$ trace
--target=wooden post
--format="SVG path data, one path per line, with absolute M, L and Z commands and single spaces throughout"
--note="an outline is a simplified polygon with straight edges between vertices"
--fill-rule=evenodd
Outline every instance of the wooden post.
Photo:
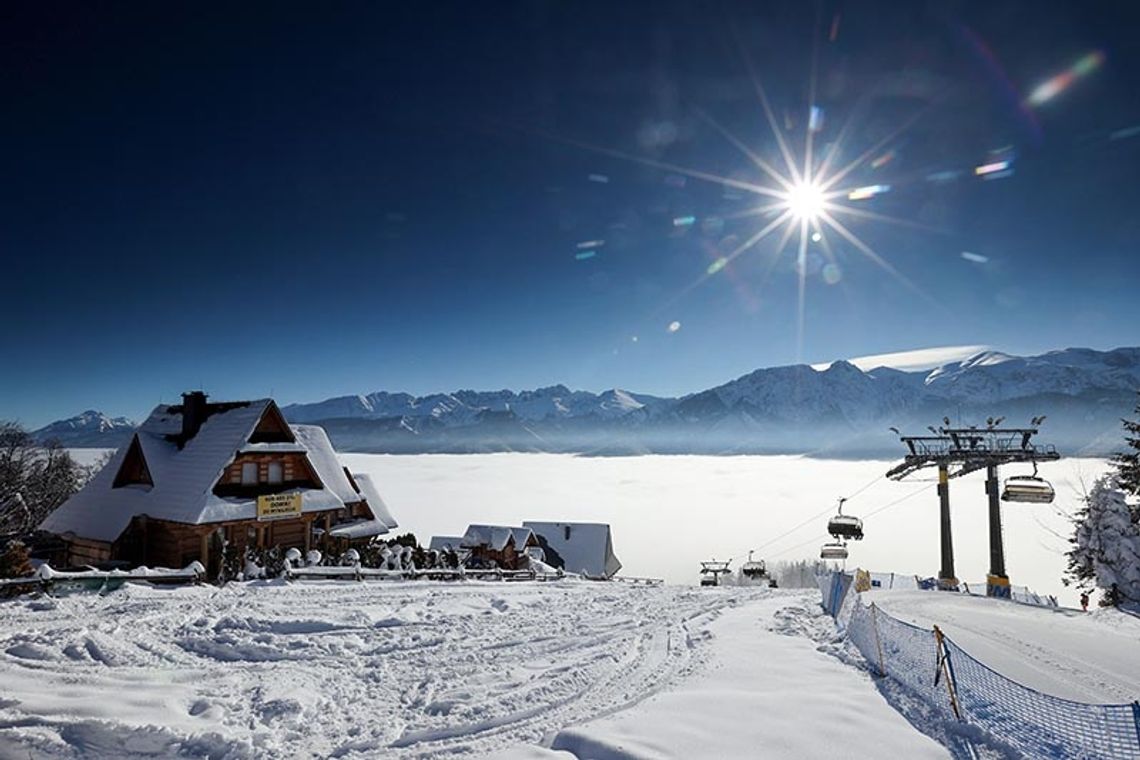
M 203 532 L 200 537 L 200 562 L 208 571 L 209 565 L 209 532 Z
M 307 516 L 303 518 L 304 532 L 304 550 L 306 554 L 311 550 L 312 524 L 312 518 Z
M 937 656 L 937 661 L 935 679 L 935 685 L 940 676 L 944 678 L 947 688 L 952 709 L 957 719 L 962 720 L 956 693 L 956 685 L 954 681 L 953 672 L 943 640 L 944 635 L 936 624 L 932 629 L 936 640 Z

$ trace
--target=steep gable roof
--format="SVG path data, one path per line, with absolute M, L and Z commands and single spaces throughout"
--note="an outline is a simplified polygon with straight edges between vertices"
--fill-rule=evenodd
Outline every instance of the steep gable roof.
M 136 439 L 154 485 L 149 489 L 113 488 L 115 478 L 134 445 L 121 448 L 92 481 L 55 511 L 40 525 L 43 530 L 62 535 L 68 533 L 91 539 L 113 542 L 137 515 L 146 514 L 153 518 L 195 524 L 256 518 L 256 499 L 218 496 L 212 491 L 227 465 L 244 448 L 272 402 L 270 398 L 250 402 L 217 405 L 192 438 L 182 436 L 181 406 L 158 405 L 137 432 Z M 327 462 L 336 455 L 322 429 L 319 434 L 293 431 L 305 443 L 307 455 L 325 487 L 292 490 L 303 493 L 302 510 L 306 512 L 336 509 L 344 507 L 343 495 L 352 494 L 350 501 L 358 500 L 342 472 L 339 483 Z
M 529 528 L 552 548 L 564 561 L 563 569 L 568 572 L 581 573 L 595 577 L 611 577 L 623 567 L 613 551 L 611 532 L 609 524 L 593 523 L 524 521 L 523 525 Z

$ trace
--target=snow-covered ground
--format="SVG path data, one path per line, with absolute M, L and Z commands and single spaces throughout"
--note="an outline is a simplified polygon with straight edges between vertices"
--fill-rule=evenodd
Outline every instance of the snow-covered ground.
M 851 566 L 933 577 L 938 571 L 938 503 L 933 480 L 897 483 L 881 477 L 895 462 L 827 460 L 788 456 L 658 456 L 595 458 L 568 455 L 507 453 L 483 455 L 341 455 L 353 472 L 369 473 L 400 524 L 399 532 L 413 531 L 425 544 L 431 535 L 460 535 L 469 523 L 519 524 L 524 520 L 607 522 L 612 525 L 615 552 L 624 564 L 623 574 L 665 578 L 670 583 L 695 584 L 700 560 L 734 558 L 737 568 L 751 548 L 768 560 L 814 558 L 826 535 L 824 515 L 786 536 L 782 534 L 871 484 L 848 502 L 844 512 L 865 517 L 866 540 L 851 544 Z M 1013 583 L 1056 596 L 1067 606 L 1076 606 L 1077 592 L 1060 584 L 1071 527 L 1065 514 L 1075 511 L 1085 487 L 1107 468 L 1103 459 L 1069 459 L 1041 465 L 1041 474 L 1053 482 L 1058 496 L 1054 505 L 1003 504 L 1007 569 Z M 988 527 L 983 475 L 978 473 L 951 482 L 952 513 L 958 576 L 966 580 L 984 580 L 988 565 Z M 72 450 L 81 461 L 93 461 L 101 450 Z M 905 497 L 879 514 L 868 514 Z
M 272 582 L 172 588 L 127 586 L 103 596 L 91 593 L 0 601 L 0 757 L 210 757 L 497 757 L 503 760 L 662 760 L 697 757 L 947 757 L 950 753 L 927 734 L 981 756 L 1000 756 L 993 739 L 921 717 L 912 704 L 900 715 L 897 691 L 886 694 L 820 607 L 818 592 L 735 587 L 707 589 L 566 580 L 552 583 Z M 1091 701 L 1134 699 L 1140 676 L 1140 622 L 1116 612 L 1085 615 L 937 592 L 875 592 L 869 596 L 893 614 L 926 625 L 936 621 L 965 649 L 1009 676 L 1051 693 Z
M 625 757 L 675 757 L 699 746 L 743 750 L 760 742 L 776 756 L 814 756 L 845 745 L 854 726 L 877 738 L 863 750 L 870 757 L 886 746 L 907 756 L 939 756 L 941 751 L 880 700 L 866 674 L 816 650 L 813 640 L 793 635 L 782 609 L 819 619 L 814 593 L 740 588 L 711 590 L 565 581 L 556 583 L 260 583 L 163 589 L 129 586 L 104 596 L 91 594 L 0 602 L 5 625 L 0 637 L 0 757 L 147 757 L 158 756 L 259 757 L 484 755 L 525 745 L 552 744 L 567 749 L 627 746 Z M 815 732 L 796 731 L 810 710 L 824 725 Z
M 915 591 L 871 591 L 862 596 L 896 618 L 927 628 L 935 624 L 972 656 L 1011 679 L 1048 694 L 1081 702 L 1104 703 L 1125 703 L 1140 699 L 1140 619 L 1113 609 L 1094 609 L 1089 613 L 1031 607 L 999 600 L 955 594 Z

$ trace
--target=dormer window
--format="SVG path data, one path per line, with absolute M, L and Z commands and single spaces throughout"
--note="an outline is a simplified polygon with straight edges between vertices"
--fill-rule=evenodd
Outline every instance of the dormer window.
M 119 488 L 132 485 L 147 486 L 153 486 L 153 482 L 137 433 L 131 442 L 113 482 L 113 488 Z
M 257 485 L 259 481 L 258 464 L 255 462 L 247 462 L 242 464 L 241 471 L 241 484 L 245 486 Z
M 284 468 L 282 463 L 274 461 L 269 463 L 267 468 L 268 482 L 270 484 L 280 484 L 284 482 Z

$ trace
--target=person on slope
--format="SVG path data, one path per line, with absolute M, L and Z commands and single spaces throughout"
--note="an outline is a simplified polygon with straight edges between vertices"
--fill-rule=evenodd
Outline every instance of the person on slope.
M 1087 612 L 1088 608 L 1089 600 L 1089 595 L 1087 591 L 1081 593 L 1080 600 L 1081 605 L 1083 611 Z

